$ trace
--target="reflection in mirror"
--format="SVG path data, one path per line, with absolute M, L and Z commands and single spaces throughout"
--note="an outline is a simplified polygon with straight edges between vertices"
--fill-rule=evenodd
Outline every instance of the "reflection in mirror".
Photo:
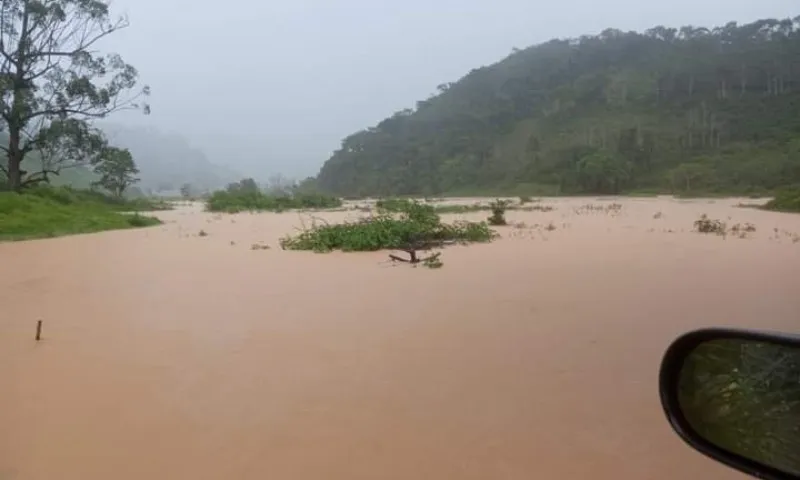
M 720 448 L 791 474 L 800 475 L 800 348 L 740 339 L 715 339 L 701 344 L 687 356 L 680 375 L 679 400 L 683 415 L 698 435 Z

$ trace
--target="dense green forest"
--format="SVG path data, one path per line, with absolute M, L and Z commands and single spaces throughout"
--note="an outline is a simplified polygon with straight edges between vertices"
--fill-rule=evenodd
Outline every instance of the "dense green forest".
M 690 194 L 726 193 L 759 194 L 800 182 L 800 16 L 792 20 L 763 20 L 745 25 L 731 23 L 719 28 L 668 28 L 661 26 L 639 33 L 607 29 L 598 35 L 553 41 L 514 52 L 497 64 L 473 70 L 458 82 L 440 85 L 436 95 L 369 128 L 349 136 L 325 164 L 314 181 L 318 188 L 339 195 L 380 195 L 482 193 L 497 192 L 541 194 L 595 193 L 606 194 L 642 191 Z

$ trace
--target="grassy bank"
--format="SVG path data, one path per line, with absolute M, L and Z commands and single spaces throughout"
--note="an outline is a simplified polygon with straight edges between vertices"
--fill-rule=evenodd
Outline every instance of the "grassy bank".
M 767 210 L 785 212 L 800 213 L 800 187 L 796 188 L 788 189 L 778 192 L 773 199 L 768 202 L 763 208 Z
M 65 205 L 94 204 L 99 204 L 116 211 L 127 212 L 137 212 L 170 210 L 173 208 L 171 204 L 163 199 L 147 198 L 119 198 L 97 191 L 82 189 L 77 189 L 66 186 L 56 187 L 44 186 L 25 190 L 24 195 L 38 197 L 51 200 L 57 203 Z
M 167 205 L 142 199 L 131 201 L 120 200 L 105 196 L 97 192 L 70 189 L 66 187 L 41 187 L 21 193 L 0 192 L 0 241 L 10 241 L 54 237 L 66 235 L 142 227 L 156 225 L 161 223 L 158 219 L 140 214 L 137 212 L 167 208 Z
M 266 211 L 279 212 L 298 209 L 328 209 L 342 207 L 342 202 L 340 198 L 317 194 L 271 195 L 258 191 L 233 191 L 225 190 L 214 192 L 206 202 L 207 210 L 213 212 L 237 213 L 244 211 Z

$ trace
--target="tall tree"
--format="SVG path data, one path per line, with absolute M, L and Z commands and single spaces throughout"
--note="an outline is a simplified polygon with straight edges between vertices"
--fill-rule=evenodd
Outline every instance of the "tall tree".
M 150 93 L 148 87 L 135 91 L 138 78 L 137 70 L 116 54 L 100 55 L 94 50 L 102 39 L 128 26 L 128 20 L 123 17 L 112 19 L 109 10 L 109 2 L 101 0 L 2 0 L 0 9 L 0 130 L 7 130 L 8 144 L 0 147 L 6 156 L 5 166 L 0 166 L 11 188 L 19 191 L 25 184 L 47 181 L 48 174 L 57 174 L 62 168 L 99 161 L 100 155 L 107 146 L 101 132 L 91 126 L 91 121 L 124 109 L 141 109 L 147 114 L 150 107 L 137 101 Z M 30 174 L 22 169 L 22 161 L 30 152 L 39 152 L 43 158 L 41 170 Z
M 94 170 L 101 178 L 93 184 L 109 191 L 118 197 L 122 197 L 127 188 L 139 181 L 136 176 L 139 171 L 129 150 L 112 147 L 106 147 L 99 156 L 100 160 Z

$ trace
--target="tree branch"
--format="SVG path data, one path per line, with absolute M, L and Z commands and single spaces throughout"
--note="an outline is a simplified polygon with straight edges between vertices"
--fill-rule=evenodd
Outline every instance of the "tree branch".
M 22 180 L 21 185 L 22 188 L 30 186 L 39 184 L 45 182 L 49 182 L 48 174 L 51 174 L 57 176 L 59 175 L 59 171 L 44 169 L 28 176 Z

